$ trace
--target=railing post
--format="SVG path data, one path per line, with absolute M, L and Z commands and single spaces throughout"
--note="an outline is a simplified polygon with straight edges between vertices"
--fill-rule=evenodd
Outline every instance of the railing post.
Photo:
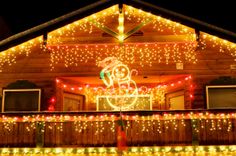
M 199 122 L 198 124 L 199 120 L 195 119 L 190 119 L 191 121 L 192 135 L 192 145 L 194 146 L 195 145 L 199 145 L 198 130 L 199 132 Z
M 36 147 L 43 147 L 44 145 L 44 130 L 45 126 L 44 128 L 44 122 L 40 121 L 38 122 L 36 122 Z

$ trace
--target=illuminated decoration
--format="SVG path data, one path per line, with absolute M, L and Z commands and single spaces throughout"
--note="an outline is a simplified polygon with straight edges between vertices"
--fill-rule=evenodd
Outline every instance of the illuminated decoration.
M 159 134 L 165 133 L 171 126 L 173 131 L 178 131 L 191 124 L 193 128 L 192 131 L 198 134 L 204 133 L 206 131 L 213 133 L 217 132 L 230 135 L 235 133 L 233 128 L 236 117 L 236 113 L 234 112 L 224 113 L 220 112 L 218 113 L 214 112 L 214 113 L 206 111 L 198 112 L 162 112 L 160 115 L 160 112 L 148 112 L 148 114 L 137 114 L 139 113 L 127 114 L 123 113 L 122 118 L 126 125 L 125 127 L 127 131 L 131 131 L 132 127 L 136 127 L 137 133 L 141 135 L 145 132 L 152 132 L 155 126 L 155 131 Z M 104 128 L 112 132 L 115 132 L 115 126 L 118 119 L 119 121 L 119 114 L 100 114 L 90 115 L 85 113 L 83 114 L 67 114 L 42 114 L 17 116 L 9 115 L 10 116 L 4 115 L 0 116 L 0 123 L 3 129 L 7 130 L 8 132 L 12 132 L 16 124 L 24 124 L 25 130 L 29 131 L 35 131 L 36 126 L 39 122 L 46 123 L 42 129 L 42 132 L 44 132 L 46 128 L 48 131 L 52 131 L 56 129 L 61 132 L 62 132 L 68 128 L 65 124 L 70 123 L 73 125 L 73 131 L 76 133 L 84 133 L 82 132 L 89 129 L 93 129 L 93 135 L 105 135 Z
M 167 93 L 167 89 L 172 89 L 172 88 L 181 86 L 184 84 L 192 83 L 191 82 L 192 77 L 191 76 L 187 76 L 182 79 L 176 81 L 172 81 L 167 83 L 164 83 L 152 84 L 152 86 L 143 86 L 145 85 L 138 86 L 138 94 L 141 95 L 147 95 L 151 96 L 152 100 L 152 103 L 158 103 L 158 105 L 164 104 L 165 102 L 165 94 Z M 66 91 L 76 93 L 82 94 L 86 96 L 86 103 L 96 103 L 97 101 L 97 96 L 103 97 L 104 96 L 108 94 L 108 92 L 112 89 L 107 88 L 103 86 L 92 86 L 88 84 L 75 85 L 66 83 L 62 80 L 60 79 L 56 79 L 56 81 L 57 87 L 61 88 Z M 189 84 L 189 88 L 185 88 L 190 91 L 189 92 L 190 94 L 189 95 L 192 100 L 193 98 L 193 84 Z M 119 89 L 120 88 L 116 87 L 111 91 L 114 93 L 119 94 Z M 144 102 L 147 103 L 148 101 Z M 143 107 L 144 106 L 140 107 L 143 108 Z
M 83 32 L 87 35 L 91 34 L 94 31 L 98 31 L 98 28 L 96 27 L 103 27 L 109 23 L 109 21 L 106 21 L 107 18 L 112 19 L 118 19 L 119 15 L 118 5 L 116 5 L 96 13 L 84 18 L 69 24 L 53 31 L 48 34 L 48 45 L 56 45 L 61 43 L 62 44 L 65 37 L 73 36 L 72 40 L 75 41 L 76 41 L 76 35 L 78 30 Z
M 99 66 L 103 68 L 100 73 L 100 76 L 102 80 L 106 86 L 109 91 L 107 96 L 106 98 L 109 105 L 115 110 L 130 110 L 135 104 L 137 100 L 138 90 L 137 86 L 134 80 L 132 80 L 131 76 L 132 76 L 134 72 L 137 76 L 137 70 L 132 69 L 131 72 L 128 67 L 116 58 L 114 57 L 109 57 L 104 59 L 104 60 L 99 62 Z M 118 93 L 114 92 L 114 88 L 118 87 Z M 117 84 L 118 86 L 115 85 Z
M 197 62 L 196 52 L 195 51 L 197 44 L 192 42 L 188 43 L 163 43 L 152 42 L 148 43 L 124 43 L 124 46 L 120 47 L 113 44 L 99 44 L 93 45 L 95 44 L 77 45 L 67 45 L 49 46 L 48 49 L 50 51 L 51 69 L 53 70 L 55 65 L 61 62 L 64 63 L 64 67 L 77 66 L 82 63 L 92 62 L 96 61 L 96 64 L 104 58 L 111 57 L 115 57 L 124 63 L 129 65 L 132 64 L 136 64 L 142 67 L 145 66 L 152 66 L 154 62 L 157 63 L 165 63 L 165 64 L 181 62 L 190 62 L 194 64 Z
M 194 30 L 188 27 L 161 17 L 160 16 L 156 16 L 138 9 L 136 9 L 130 6 L 124 5 L 122 11 L 120 12 L 117 5 L 65 26 L 49 33 L 47 49 L 51 52 L 51 69 L 53 70 L 55 65 L 60 62 L 64 63 L 65 67 L 74 66 L 78 66 L 79 63 L 85 63 L 93 59 L 97 63 L 105 58 L 114 56 L 124 63 L 127 64 L 133 64 L 138 62 L 141 67 L 147 65 L 152 66 L 153 62 L 164 63 L 169 64 L 169 62 L 188 62 L 195 63 L 197 62 L 195 50 L 197 46 L 196 37 Z M 127 43 L 124 40 L 140 29 L 147 24 L 154 30 L 162 34 L 164 29 L 168 29 L 168 33 L 172 35 L 183 34 L 187 36 L 182 41 L 172 42 L 167 42 L 159 43 L 161 42 Z M 92 33 L 94 29 L 96 33 L 99 30 L 104 31 L 119 40 L 120 43 L 104 43 L 90 44 L 78 43 L 76 37 L 80 35 L 76 30 Z M 125 20 L 129 21 L 133 24 L 132 29 L 125 32 L 124 22 Z M 118 32 L 106 26 L 113 19 L 114 26 L 118 24 Z M 124 47 L 120 47 L 119 44 L 123 43 Z M 68 41 L 69 37 L 71 37 L 72 41 Z M 82 37 L 84 35 L 81 31 Z
M 17 62 L 17 58 L 23 56 L 28 57 L 30 53 L 31 53 L 33 48 L 39 47 L 43 48 L 42 45 L 43 39 L 42 37 L 38 37 L 33 39 L 32 39 L 16 46 L 8 49 L 4 51 L 0 52 L 0 72 L 2 72 L 3 66 L 7 64 L 8 65 L 10 66 L 16 63 Z
M 136 99 L 135 104 L 130 106 L 128 109 L 131 110 L 152 110 L 152 95 L 148 94 L 144 94 L 146 95 L 141 95 L 129 96 L 125 95 L 127 96 L 122 95 L 120 96 L 106 96 L 108 95 L 100 96 L 101 95 L 95 97 L 97 97 L 96 104 L 97 102 L 96 108 L 97 106 L 97 111 L 109 111 L 114 110 L 114 109 L 109 102 L 114 103 L 115 103 L 117 99 L 123 101 L 127 103 L 134 100 L 134 98 Z M 125 98 L 125 101 L 121 99 L 124 98 Z
M 176 22 L 152 14 L 133 7 L 127 5 L 123 5 L 123 10 L 120 14 L 118 4 L 99 12 L 79 20 L 60 28 L 49 33 L 48 40 L 48 45 L 55 45 L 61 43 L 65 44 L 64 37 L 73 37 L 74 42 L 76 39 L 77 30 L 91 34 L 94 31 L 98 31 L 99 27 L 103 28 L 107 26 L 111 21 L 118 25 L 118 33 L 116 33 L 111 27 L 109 31 L 113 31 L 115 34 L 122 34 L 126 28 L 121 26 L 123 25 L 125 20 L 132 22 L 134 27 L 142 23 L 146 23 L 145 21 L 149 20 L 149 23 L 153 30 L 163 33 L 166 28 L 172 33 L 169 34 L 187 34 L 186 41 L 195 41 L 196 39 L 195 32 L 193 28 L 188 27 Z
M 50 111 L 55 111 L 55 107 L 56 101 L 55 97 L 51 97 L 49 101 L 48 111 L 49 110 Z
M 206 48 L 217 48 L 217 51 L 236 57 L 236 44 L 212 35 L 200 32 L 199 41 L 199 48 L 196 42 L 196 37 L 194 29 L 188 27 L 181 24 L 153 14 L 126 5 L 122 5 L 124 9 L 123 13 L 124 21 L 131 22 L 134 27 L 141 23 L 145 23 L 148 19 L 148 27 L 161 34 L 180 35 L 185 35 L 183 42 L 160 42 L 124 43 L 127 53 L 123 53 L 123 50 L 119 48 L 118 43 L 95 43 L 97 44 L 77 43 L 81 41 L 76 37 L 80 36 L 84 39 L 85 34 L 89 37 L 94 32 L 103 31 L 100 29 L 107 26 L 110 22 L 114 23 L 115 28 L 109 28 L 113 31 L 115 31 L 119 25 L 119 19 L 122 19 L 119 13 L 118 5 L 115 5 L 102 11 L 72 23 L 48 33 L 47 44 L 47 49 L 43 44 L 43 39 L 41 36 L 1 52 L 0 55 L 0 73 L 3 69 L 3 66 L 8 65 L 10 66 L 16 63 L 18 56 L 28 56 L 33 51 L 33 47 L 41 47 L 41 50 L 50 52 L 51 67 L 52 71 L 57 63 L 63 62 L 65 67 L 74 66 L 93 60 L 97 63 L 103 59 L 112 56 L 116 57 L 125 64 L 133 64 L 137 61 L 141 67 L 147 65 L 152 66 L 154 62 L 157 63 L 167 63 L 165 64 L 180 62 L 184 62 L 197 63 L 197 54 L 196 48 L 202 50 Z M 123 27 L 120 31 L 124 28 L 124 33 L 127 32 L 126 27 Z
M 159 105 L 163 105 L 165 102 L 165 97 L 167 86 L 168 85 L 159 85 L 155 88 L 157 89 L 153 89 L 152 94 L 153 101 L 158 101 L 158 103 Z
M 235 58 L 235 62 L 236 60 L 236 44 L 232 42 L 220 38 L 206 33 L 201 33 L 200 36 L 201 34 L 200 40 L 200 44 L 202 49 L 211 48 L 217 48 L 219 52 L 228 54 Z
M 236 154 L 236 146 L 234 145 L 226 145 L 214 146 L 210 145 L 212 146 L 163 146 L 141 147 L 129 147 L 127 151 L 121 155 L 127 156 L 125 155 L 136 155 L 138 154 L 143 155 L 143 154 L 151 156 L 152 155 L 160 155 L 158 154 L 165 155 L 177 155 L 175 154 L 184 155 L 195 155 L 208 156 L 225 155 L 232 156 Z M 51 156 L 62 155 L 87 155 L 87 154 L 95 156 L 108 155 L 114 155 L 114 156 L 118 154 L 118 149 L 115 147 L 77 147 L 79 148 L 71 147 L 58 147 L 56 148 L 0 148 L 0 154 L 3 155 L 15 155 L 13 156 L 30 155 L 32 156 L 37 155 Z
M 119 29 L 119 33 L 118 36 L 119 34 L 118 38 L 121 43 L 123 43 L 124 39 L 124 14 L 121 9 L 121 13 L 120 11 L 118 21 L 119 22 L 118 31 Z

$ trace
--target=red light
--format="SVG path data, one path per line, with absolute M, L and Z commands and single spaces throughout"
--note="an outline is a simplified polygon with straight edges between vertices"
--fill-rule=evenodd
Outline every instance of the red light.
M 58 79 L 56 79 L 56 82 L 59 83 L 61 81 Z
M 54 111 L 55 110 L 54 106 L 50 105 L 48 108 L 49 111 Z
M 194 95 L 190 94 L 190 98 L 193 98 L 193 96 Z
M 56 101 L 54 97 L 53 96 L 50 100 L 51 103 L 54 103 Z

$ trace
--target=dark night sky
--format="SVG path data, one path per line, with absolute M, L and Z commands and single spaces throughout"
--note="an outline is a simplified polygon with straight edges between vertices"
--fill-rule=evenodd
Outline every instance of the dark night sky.
M 28 29 L 70 12 L 78 9 L 90 3 L 95 2 L 95 0 L 30 0 L 8 0 L 3 3 L 1 1 L 0 10 L 0 40 L 8 37 L 12 35 Z M 234 1 L 232 0 L 217 1 L 197 0 L 145 0 L 158 6 L 192 17 L 228 30 L 232 31 L 236 33 L 236 17 Z

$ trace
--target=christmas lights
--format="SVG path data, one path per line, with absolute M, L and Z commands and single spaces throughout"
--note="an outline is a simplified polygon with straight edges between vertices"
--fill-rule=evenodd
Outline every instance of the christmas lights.
M 232 131 L 232 122 L 236 117 L 236 113 L 213 113 L 205 111 L 206 112 L 199 112 L 172 113 L 174 112 L 168 113 L 158 114 L 153 111 L 153 115 L 142 115 L 134 114 L 128 115 L 123 115 L 123 119 L 127 124 L 126 129 L 129 129 L 131 123 L 137 127 L 139 127 L 138 129 L 142 131 L 151 131 L 154 125 L 158 125 L 159 128 L 155 129 L 160 133 L 161 133 L 169 128 L 174 126 L 174 130 L 176 130 L 181 126 L 185 127 L 189 120 L 195 121 L 194 132 L 195 130 L 198 134 L 202 129 L 207 128 L 211 131 L 219 131 L 227 133 Z M 52 129 L 52 125 L 56 126 L 61 131 L 63 131 L 63 124 L 68 122 L 72 122 L 76 131 L 80 132 L 91 127 L 97 126 L 97 133 L 102 133 L 105 126 L 114 132 L 115 124 L 119 118 L 118 114 L 85 115 L 87 114 L 82 115 L 64 114 L 58 115 L 54 114 L 50 115 L 41 115 L 39 114 L 37 115 L 10 116 L 4 115 L 0 116 L 0 124 L 3 124 L 4 129 L 12 132 L 13 125 L 16 125 L 18 123 L 26 123 L 29 125 L 24 127 L 29 131 L 35 130 L 37 123 L 43 123 L 47 128 Z M 88 124 L 95 123 L 92 125 Z
M 137 71 L 133 69 L 130 71 L 128 67 L 116 58 L 114 57 L 109 57 L 99 62 L 99 66 L 103 67 L 102 71 L 100 72 L 100 76 L 102 80 L 109 90 L 111 88 L 110 92 L 107 92 L 106 99 L 109 105 L 115 110 L 129 110 L 136 104 L 138 93 L 138 91 L 136 83 L 134 80 L 132 80 L 131 76 L 133 76 L 133 72 L 135 72 L 137 76 Z M 117 88 L 118 92 L 112 92 Z M 119 86 L 115 86 L 116 83 Z
M 103 11 L 87 17 L 78 21 L 63 27 L 57 30 L 50 33 L 49 34 L 48 50 L 51 52 L 51 68 L 54 69 L 55 64 L 60 62 L 64 62 L 65 67 L 74 66 L 78 66 L 79 63 L 86 63 L 91 59 L 95 59 L 97 63 L 104 58 L 113 56 L 118 58 L 122 62 L 131 64 L 137 61 L 139 62 L 141 66 L 147 65 L 151 66 L 154 61 L 157 61 L 159 63 L 165 62 L 167 64 L 171 61 L 177 62 L 181 62 L 188 61 L 192 63 L 196 63 L 197 59 L 196 58 L 195 50 L 197 45 L 195 41 L 195 34 L 193 29 L 187 27 L 172 21 L 142 11 L 129 6 L 124 5 L 123 12 L 119 13 L 118 6 L 114 6 Z M 163 32 L 167 27 L 170 31 L 169 34 L 187 34 L 187 37 L 185 38 L 183 43 L 174 42 L 170 43 L 166 43 L 164 46 L 160 46 L 160 43 L 127 43 L 125 48 L 121 48 L 115 43 L 111 43 L 103 44 L 105 43 L 90 44 L 82 44 L 78 43 L 74 44 L 69 43 L 64 40 L 65 36 L 73 36 L 77 35 L 76 30 L 81 30 L 78 28 L 74 28 L 82 25 L 85 32 L 90 32 L 93 22 L 91 21 L 96 21 L 95 27 L 99 27 L 103 30 L 107 22 L 104 21 L 114 20 L 114 17 L 118 19 L 118 23 L 113 21 L 115 26 L 115 23 L 119 24 L 118 29 L 118 33 L 114 32 L 113 38 L 118 34 L 119 41 L 123 43 L 124 38 L 126 34 L 124 32 L 124 21 L 133 22 L 134 26 L 145 22 L 148 18 L 151 22 L 148 26 L 152 28 L 154 32 L 155 31 Z M 105 15 L 110 15 L 113 11 L 115 15 L 111 20 L 109 16 L 104 16 L 104 12 L 109 12 Z M 89 24 L 91 26 L 83 26 L 83 23 Z M 111 27 L 110 31 L 114 31 Z M 158 30 L 156 28 L 158 24 Z M 65 55 L 61 55 L 62 52 Z
M 107 88 L 103 86 L 93 86 L 87 84 L 75 85 L 74 85 L 63 82 L 64 81 L 60 79 L 56 79 L 56 81 L 57 87 L 61 88 L 64 90 L 69 92 L 82 94 L 86 96 L 86 103 L 96 103 L 97 101 L 97 96 L 104 96 L 112 94 L 119 94 L 120 89 L 116 87 L 114 88 Z M 169 89 L 181 86 L 186 85 L 191 82 L 192 77 L 190 76 L 186 76 L 186 77 L 180 80 L 168 82 L 169 83 L 161 83 L 150 84 L 153 86 L 146 86 L 138 84 L 137 85 L 137 90 L 138 94 L 143 95 L 150 95 L 152 99 L 152 103 L 158 103 L 158 105 L 164 104 L 165 102 L 165 94 L 167 93 L 167 89 Z M 185 88 L 190 91 L 190 98 L 193 99 L 193 84 L 189 84 L 189 88 Z M 132 86 L 132 90 L 135 90 Z
M 42 49 L 42 44 L 43 40 L 42 37 L 38 37 L 33 39 L 32 39 L 16 46 L 8 49 L 4 51 L 0 52 L 0 72 L 2 72 L 3 67 L 6 65 L 10 66 L 16 63 L 17 62 L 17 58 L 23 56 L 28 57 L 32 51 L 35 47 L 41 47 Z
M 219 52 L 231 55 L 233 58 L 236 57 L 236 44 L 212 35 L 200 32 L 199 41 L 199 45 L 197 45 L 194 29 L 185 26 L 181 24 L 143 11 L 139 9 L 136 9 L 130 6 L 124 5 L 124 11 L 121 16 L 119 13 L 118 4 L 109 8 L 97 13 L 67 25 L 49 33 L 47 40 L 47 48 L 45 47 L 44 42 L 41 36 L 1 52 L 0 57 L 0 72 L 2 72 L 3 66 L 15 64 L 17 60 L 18 56 L 24 55 L 25 56 L 29 56 L 35 46 L 41 47 L 41 51 L 50 51 L 50 56 L 51 62 L 50 66 L 53 71 L 55 65 L 62 61 L 66 67 L 73 66 L 77 66 L 82 63 L 86 63 L 93 59 L 97 63 L 107 57 L 114 56 L 126 64 L 132 64 L 138 61 L 140 66 L 151 65 L 155 62 L 170 64 L 168 63 L 185 62 L 197 63 L 196 48 L 199 46 L 200 51 L 206 48 L 210 49 L 213 48 L 217 48 Z M 77 40 L 76 36 L 89 36 L 94 32 L 98 32 L 102 33 L 101 27 L 104 27 L 112 22 L 115 28 L 109 28 L 114 32 L 119 24 L 128 21 L 134 27 L 141 23 L 145 23 L 147 19 L 150 21 L 147 26 L 142 27 L 143 30 L 152 29 L 152 32 L 158 32 L 161 36 L 162 34 L 179 35 L 186 35 L 184 38 L 182 43 L 177 42 L 163 43 L 146 42 L 140 43 L 125 43 L 125 49 L 118 48 L 118 43 L 107 43 L 85 44 L 81 44 Z M 119 26 L 118 32 L 127 32 L 127 27 L 120 28 Z
M 76 66 L 80 66 L 78 65 L 82 63 L 95 62 L 97 66 L 98 62 L 108 57 L 115 57 L 124 63 L 128 65 L 135 64 L 141 66 L 141 67 L 146 66 L 152 66 L 154 62 L 167 64 L 171 63 L 184 62 L 190 62 L 195 64 L 197 61 L 195 50 L 197 45 L 194 41 L 189 43 L 126 43 L 121 47 L 117 45 L 111 44 L 100 44 L 92 45 L 94 44 L 88 45 L 90 44 L 84 45 L 69 45 L 49 46 L 48 49 L 50 51 L 51 63 L 50 65 L 53 71 L 55 65 L 61 62 L 63 63 L 65 67 Z
M 201 32 L 203 33 L 200 33 L 200 45 L 202 49 L 211 48 L 217 48 L 219 52 L 228 54 L 232 56 L 234 58 L 236 57 L 236 44 L 227 40 L 205 33 Z M 234 59 L 235 61 L 236 61 L 236 59 Z
M 235 155 L 236 153 L 236 146 L 234 145 L 222 145 L 220 146 L 164 146 L 142 147 L 129 147 L 127 151 L 122 154 L 123 155 L 130 155 L 137 154 L 142 155 L 140 154 L 157 155 L 161 154 L 168 155 L 199 155 L 203 156 L 205 155 L 209 156 L 224 155 Z M 0 154 L 3 155 L 13 155 L 17 156 L 24 155 L 70 155 L 85 155 L 87 154 L 96 156 L 96 155 L 100 156 L 101 155 L 118 155 L 118 149 L 115 147 L 81 147 L 77 148 L 73 147 L 59 147 L 55 148 L 0 148 Z

